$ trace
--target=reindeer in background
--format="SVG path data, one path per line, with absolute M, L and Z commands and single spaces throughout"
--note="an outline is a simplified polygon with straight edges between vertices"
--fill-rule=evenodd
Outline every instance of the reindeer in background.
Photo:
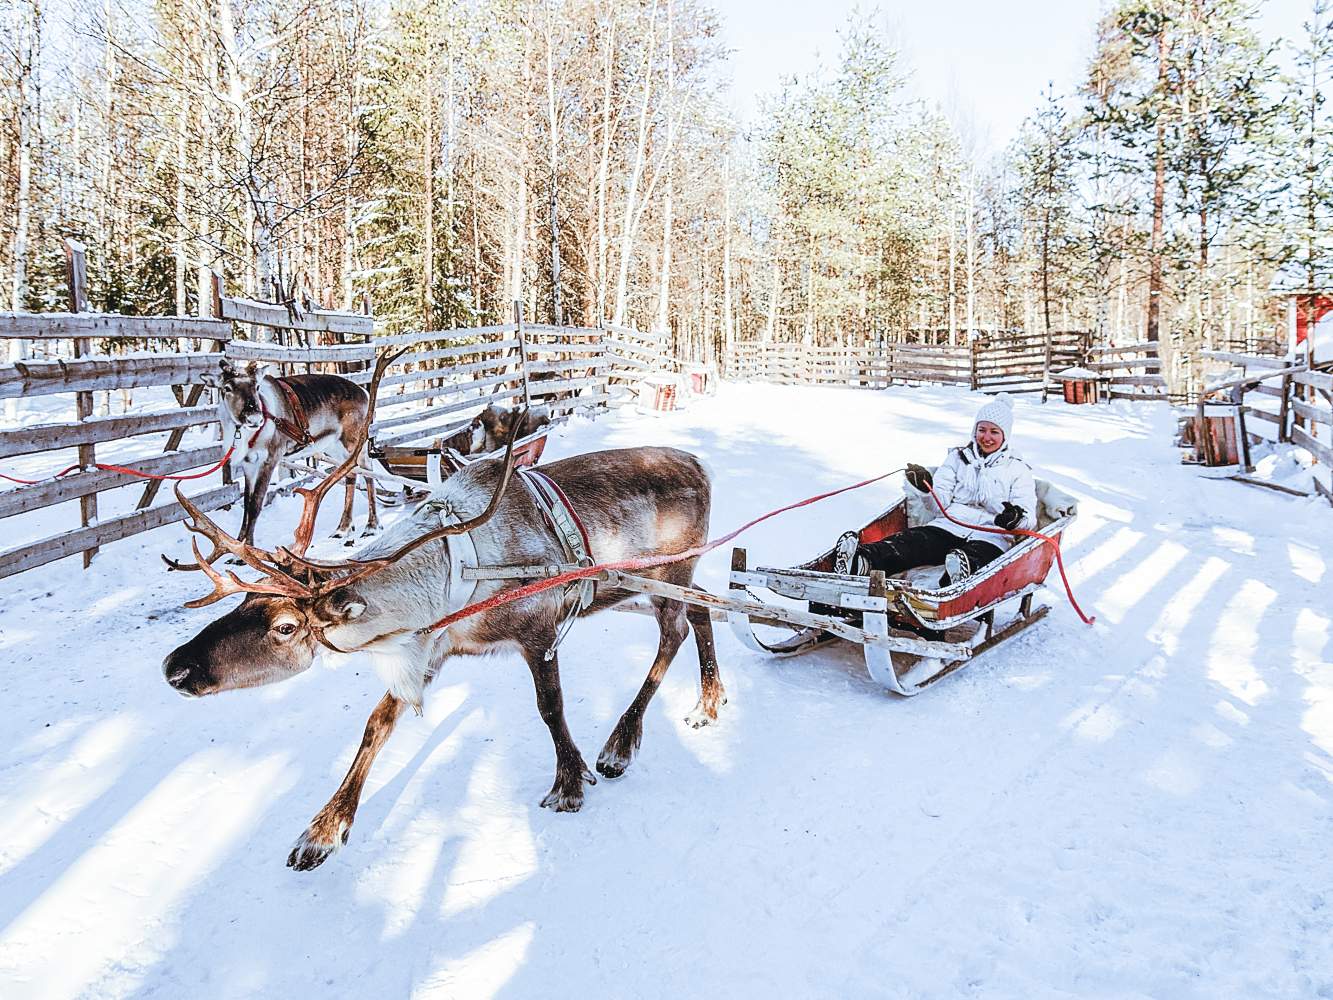
M 474 580 L 462 572 L 465 566 L 546 565 L 563 561 L 562 551 L 529 490 L 508 488 L 514 469 L 514 435 L 503 458 L 471 463 L 352 561 L 322 564 L 305 558 L 321 498 L 335 479 L 352 467 L 350 458 L 315 490 L 304 490 L 306 506 L 292 547 L 268 551 L 226 534 L 176 491 L 192 518 L 189 528 L 212 541 L 217 552 L 230 551 L 262 576 L 253 582 L 217 572 L 201 556 L 199 566 L 214 582 L 214 592 L 185 606 L 202 607 L 231 594 L 245 594 L 245 601 L 166 656 L 162 667 L 166 681 L 183 695 L 200 696 L 283 680 L 309 668 L 320 651 L 366 652 L 388 689 L 369 718 L 359 750 L 343 783 L 296 842 L 286 862 L 298 871 L 315 868 L 347 839 L 370 767 L 406 707 L 420 711 L 425 689 L 452 655 L 518 651 L 532 672 L 540 715 L 550 731 L 557 757 L 554 784 L 540 805 L 559 811 L 578 811 L 584 800 L 584 784 L 596 784 L 566 725 L 556 646 L 559 627 L 572 614 L 588 615 L 635 596 L 628 591 L 600 587 L 586 605 L 578 588 L 549 590 L 470 616 L 441 631 L 430 627 L 450 613 L 521 584 L 521 580 Z M 552 463 L 541 470 L 563 491 L 582 522 L 593 557 L 600 560 L 689 551 L 705 542 L 709 517 L 710 481 L 696 457 L 673 449 L 644 447 L 591 453 Z M 709 612 L 659 597 L 652 598 L 660 642 L 647 677 L 606 741 L 595 766 L 605 778 L 622 776 L 642 742 L 644 712 L 692 626 L 700 660 L 701 698 L 687 720 L 696 727 L 715 721 L 726 696 L 718 674 Z M 692 586 L 696 557 L 649 569 L 644 575 L 678 585 Z
M 321 455 L 337 463 L 351 455 L 363 462 L 370 462 L 364 443 L 372 415 L 367 391 L 344 377 L 327 374 L 299 374 L 280 376 L 262 373 L 254 361 L 240 368 L 223 359 L 219 377 L 206 377 L 205 383 L 219 389 L 219 416 L 225 440 L 233 440 L 235 447 L 231 460 L 232 473 L 244 478 L 244 507 L 239 540 L 253 544 L 256 524 L 273 475 L 282 460 Z M 352 544 L 355 473 L 348 471 L 343 514 L 333 536 Z M 377 534 L 379 526 L 374 479 L 365 476 L 368 509 L 367 522 L 361 538 Z M 175 568 L 186 568 L 167 560 Z

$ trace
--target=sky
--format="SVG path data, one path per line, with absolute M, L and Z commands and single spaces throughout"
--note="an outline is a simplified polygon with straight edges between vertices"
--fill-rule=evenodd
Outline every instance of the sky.
M 1091 53 L 1095 24 L 1105 4 L 1102 0 L 936 0 L 888 0 L 877 5 L 853 0 L 714 0 L 723 24 L 723 41 L 732 49 L 732 106 L 746 124 L 755 122 L 761 96 L 777 91 L 784 76 L 807 74 L 837 61 L 838 33 L 854 10 L 878 10 L 887 30 L 895 37 L 911 71 L 914 94 L 944 108 L 957 123 L 972 126 L 980 150 L 999 150 L 1015 135 L 1024 118 L 1035 109 L 1048 82 L 1053 80 L 1057 93 L 1068 92 L 1078 84 Z M 1295 37 L 1312 4 L 1311 0 L 1265 0 L 1261 24 L 1265 37 Z

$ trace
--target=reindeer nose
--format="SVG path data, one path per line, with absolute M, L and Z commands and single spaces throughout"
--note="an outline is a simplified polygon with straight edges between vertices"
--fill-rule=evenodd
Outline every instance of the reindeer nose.
M 192 675 L 196 673 L 197 664 L 187 657 L 182 655 L 180 650 L 176 650 L 166 657 L 163 664 L 163 674 L 168 684 L 182 694 L 191 697 L 195 696 L 191 682 Z

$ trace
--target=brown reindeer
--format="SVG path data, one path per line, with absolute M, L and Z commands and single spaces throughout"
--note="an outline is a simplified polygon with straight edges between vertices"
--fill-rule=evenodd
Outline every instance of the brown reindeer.
M 220 377 L 204 380 L 219 389 L 219 416 L 225 439 L 234 441 L 235 449 L 231 459 L 232 472 L 244 478 L 244 509 L 239 539 L 253 544 L 255 528 L 272 477 L 281 460 L 322 455 L 338 463 L 348 456 L 358 438 L 362 439 L 370 414 L 366 389 L 341 376 L 322 374 L 275 376 L 261 373 L 254 361 L 240 368 L 223 359 Z M 348 473 L 343 514 L 333 537 L 352 543 L 355 473 Z M 377 533 L 379 526 L 374 480 L 366 476 L 368 515 L 362 538 Z M 363 444 L 359 456 L 368 463 Z
M 490 403 L 473 421 L 473 426 L 480 425 L 484 435 L 484 441 L 481 447 L 474 450 L 488 452 L 498 449 L 511 437 L 524 438 L 552 422 L 549 407 L 539 406 L 528 409 L 506 409 Z
M 523 582 L 465 579 L 461 569 L 468 565 L 543 565 L 562 562 L 563 554 L 527 489 L 507 489 L 514 462 L 512 436 L 505 458 L 474 462 L 445 482 L 432 497 L 346 564 L 319 564 L 303 559 L 319 501 L 311 490 L 294 550 L 265 551 L 227 535 L 193 507 L 191 527 L 263 574 L 255 583 L 200 565 L 215 583 L 215 593 L 186 606 L 207 605 L 231 593 L 247 593 L 244 602 L 169 654 L 162 665 L 166 681 L 183 695 L 199 696 L 282 680 L 308 669 L 321 649 L 367 652 L 388 689 L 368 720 L 361 746 L 341 786 L 298 839 L 286 862 L 300 871 L 315 868 L 347 839 L 370 767 L 406 706 L 420 712 L 424 691 L 452 655 L 511 651 L 520 653 L 533 675 L 539 711 L 554 742 L 556 764 L 554 784 L 540 805 L 559 811 L 579 810 L 586 784 L 596 784 L 565 723 L 556 644 L 557 630 L 578 602 L 578 590 L 553 589 L 474 615 L 437 632 L 429 626 L 451 613 Z M 542 467 L 582 519 L 594 558 L 605 560 L 688 551 L 705 542 L 710 502 L 709 476 L 694 456 L 670 448 L 637 448 L 583 454 Z M 596 769 L 610 779 L 623 774 L 641 744 L 644 712 L 692 625 L 700 662 L 702 697 L 686 720 L 696 727 L 715 721 L 726 696 L 719 677 L 708 611 L 653 597 L 660 644 L 646 679 L 605 742 Z M 691 586 L 696 558 L 646 570 L 645 577 Z M 603 587 L 581 614 L 592 614 L 634 596 L 631 592 Z

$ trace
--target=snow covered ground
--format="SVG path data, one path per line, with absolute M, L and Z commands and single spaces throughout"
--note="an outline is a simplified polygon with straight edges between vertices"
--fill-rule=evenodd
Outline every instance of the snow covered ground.
M 1099 622 L 1086 628 L 1063 603 L 1040 625 L 913 701 L 890 698 L 870 683 L 852 647 L 777 662 L 749 653 L 719 625 L 719 659 L 730 699 L 717 726 L 695 732 L 682 722 L 698 695 L 694 645 L 687 642 L 647 716 L 642 753 L 624 778 L 591 788 L 581 814 L 557 815 L 536 807 L 551 783 L 553 754 L 520 660 L 458 660 L 434 686 L 423 719 L 406 718 L 377 762 L 348 847 L 310 874 L 284 868 L 288 847 L 342 778 L 381 687 L 363 659 L 309 672 L 283 685 L 186 702 L 161 680 L 161 657 L 219 612 L 181 609 L 203 581 L 162 571 L 157 551 L 187 551 L 179 525 L 108 546 L 86 574 L 74 558 L 0 583 L 0 697 L 0 997 L 784 997 L 1333 997 L 1333 671 L 1328 594 L 1333 515 L 1327 504 L 1211 480 L 1179 464 L 1165 405 L 1076 407 L 1019 400 L 1014 446 L 1083 506 L 1066 543 L 1075 589 Z M 624 412 L 560 428 L 546 458 L 602 447 L 664 442 L 700 453 L 715 472 L 714 536 L 771 507 L 915 461 L 933 463 L 968 431 L 976 400 L 951 389 L 850 390 L 726 385 L 718 397 L 656 420 Z M 575 738 L 590 761 L 642 681 L 656 643 L 650 619 L 611 612 L 580 623 L 560 652 L 567 714 Z M 803 560 L 892 500 L 898 485 L 872 487 L 762 524 L 742 539 L 754 558 L 775 565 Z M 296 515 L 289 498 L 260 521 L 260 541 L 278 542 Z M 726 550 L 700 564 L 704 586 L 725 587 Z

